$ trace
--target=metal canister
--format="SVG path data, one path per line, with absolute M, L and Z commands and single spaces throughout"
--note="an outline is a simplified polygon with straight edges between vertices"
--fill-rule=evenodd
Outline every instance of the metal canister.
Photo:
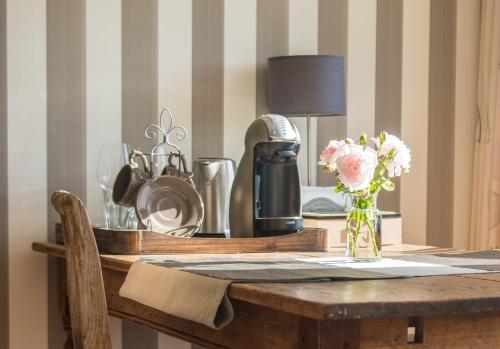
M 193 169 L 193 179 L 196 188 L 202 198 L 205 209 L 205 213 L 201 233 L 222 233 L 229 234 L 229 206 L 231 189 L 236 171 L 236 165 L 235 161 L 225 158 L 199 158 L 194 160 Z

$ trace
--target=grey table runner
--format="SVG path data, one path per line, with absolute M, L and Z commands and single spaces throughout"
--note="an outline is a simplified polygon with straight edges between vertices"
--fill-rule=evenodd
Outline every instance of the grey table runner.
M 379 279 L 407 277 L 470 274 L 496 272 L 500 270 L 500 251 L 496 250 L 465 253 L 457 254 L 436 254 L 396 256 L 368 262 L 354 262 L 342 257 L 320 257 L 288 258 L 284 257 L 270 260 L 261 259 L 239 260 L 237 256 L 229 258 L 215 256 L 198 260 L 194 259 L 185 260 L 181 257 L 173 259 L 170 255 L 168 259 L 146 257 L 141 259 L 142 262 L 220 279 L 229 280 L 233 282 L 288 282 L 369 279 Z

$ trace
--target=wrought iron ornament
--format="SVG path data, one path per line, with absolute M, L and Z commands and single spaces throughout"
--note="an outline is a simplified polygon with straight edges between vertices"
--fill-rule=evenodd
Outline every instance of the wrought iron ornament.
M 171 111 L 168 107 L 164 107 L 161 112 L 160 117 L 160 121 L 159 125 L 154 123 L 147 126 L 144 133 L 146 138 L 151 139 L 160 139 L 161 135 L 163 138 L 161 142 L 153 146 L 151 150 L 151 156 L 158 155 L 156 151 L 158 147 L 164 144 L 168 145 L 176 149 L 179 155 L 181 155 L 181 150 L 179 146 L 175 144 L 170 141 L 170 137 L 172 134 L 175 135 L 176 140 L 180 141 L 184 140 L 187 136 L 187 130 L 182 126 L 173 126 L 173 116 Z M 169 122 L 168 127 L 165 127 L 165 112 L 167 112 L 169 117 Z

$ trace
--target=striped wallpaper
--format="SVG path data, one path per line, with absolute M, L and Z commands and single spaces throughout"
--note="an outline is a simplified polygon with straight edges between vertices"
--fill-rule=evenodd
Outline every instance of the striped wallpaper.
M 383 129 L 402 136 L 413 151 L 414 170 L 401 182 L 401 190 L 380 198 L 381 209 L 402 210 L 405 241 L 415 243 L 429 242 L 445 246 L 457 243 L 456 230 L 465 234 L 469 207 L 464 201 L 468 194 L 460 188 L 471 179 L 466 167 L 471 155 L 460 159 L 456 136 L 472 137 L 474 90 L 460 88 L 475 85 L 474 69 L 478 59 L 467 50 L 477 47 L 480 3 L 463 0 L 33 0 L 0 0 L 0 329 L 9 326 L 8 335 L 0 335 L 0 348 L 56 348 L 62 345 L 64 336 L 56 305 L 53 263 L 30 251 L 31 241 L 52 239 L 56 215 L 48 203 L 48 194 L 59 188 L 70 190 L 85 200 L 93 221 L 102 219 L 101 195 L 96 178 L 98 151 L 103 142 L 127 142 L 146 151 L 151 145 L 143 136 L 144 126 L 157 120 L 160 107 L 167 105 L 172 109 L 176 123 L 187 127 L 190 137 L 180 143 L 189 161 L 200 156 L 224 156 L 238 160 L 244 149 L 243 140 L 247 126 L 259 115 L 267 112 L 266 63 L 268 57 L 293 54 L 338 54 L 345 56 L 347 103 L 347 116 L 313 120 L 312 150 L 303 145 L 299 161 L 303 165 L 307 152 L 315 158 L 328 140 L 347 136 L 356 137 L 362 132 L 374 135 Z M 113 348 L 191 348 L 187 343 L 112 318 Z M 333 184 L 332 179 L 315 166 L 311 183 L 324 186 Z M 305 142 L 305 119 L 293 118 L 297 124 Z M 455 94 L 461 92 L 460 107 L 472 112 L 457 113 Z
M 5 349 L 9 340 L 9 318 L 7 309 L 9 304 L 8 275 L 8 235 L 8 173 L 7 164 L 8 160 L 7 147 L 7 87 L 6 32 L 6 0 L 0 0 L 0 328 L 4 329 L 2 338 L 0 341 L 0 348 Z

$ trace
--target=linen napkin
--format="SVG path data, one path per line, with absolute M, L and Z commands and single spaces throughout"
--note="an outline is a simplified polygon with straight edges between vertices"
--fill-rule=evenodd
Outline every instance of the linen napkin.
M 227 290 L 230 280 L 224 280 L 141 262 L 134 262 L 127 275 L 126 279 L 119 292 L 120 297 L 131 299 L 142 304 L 180 318 L 200 323 L 214 329 L 220 329 L 232 320 L 234 315 L 232 306 L 227 295 Z

